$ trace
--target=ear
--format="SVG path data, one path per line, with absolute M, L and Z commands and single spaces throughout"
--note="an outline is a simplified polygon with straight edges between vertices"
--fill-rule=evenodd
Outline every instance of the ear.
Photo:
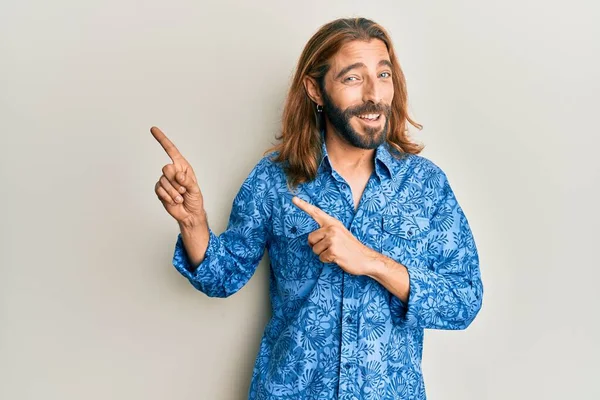
M 323 101 L 321 95 L 319 87 L 315 79 L 309 76 L 305 76 L 303 82 L 307 93 L 310 98 L 314 102 L 319 105 L 323 105 Z

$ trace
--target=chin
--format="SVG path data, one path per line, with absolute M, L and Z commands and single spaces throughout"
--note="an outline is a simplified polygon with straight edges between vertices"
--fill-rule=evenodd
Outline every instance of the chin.
M 358 129 L 355 129 L 355 132 L 359 133 L 361 137 L 368 138 L 378 138 L 382 136 L 384 134 L 385 124 L 381 124 L 383 125 L 380 127 L 375 131 L 374 132 L 372 128 L 359 127 Z

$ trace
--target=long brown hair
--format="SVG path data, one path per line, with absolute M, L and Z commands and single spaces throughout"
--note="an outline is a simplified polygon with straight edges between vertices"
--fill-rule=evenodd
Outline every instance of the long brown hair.
M 324 78 L 330 67 L 328 60 L 346 43 L 355 40 L 365 40 L 378 39 L 383 41 L 386 45 L 392 65 L 392 77 L 394 88 L 394 96 L 392 101 L 387 140 L 394 156 L 399 157 L 403 153 L 419 154 L 424 146 L 411 141 L 408 136 L 407 122 L 419 129 L 423 129 L 421 125 L 412 120 L 408 115 L 406 81 L 395 53 L 390 37 L 384 28 L 371 20 L 363 18 L 336 19 L 322 26 L 307 43 L 300 57 L 296 70 L 285 104 L 282 117 L 282 131 L 275 139 L 282 141 L 263 153 L 278 152 L 273 161 L 283 163 L 289 185 L 295 187 L 299 184 L 313 180 L 316 176 L 321 156 L 322 142 L 320 132 L 323 122 L 316 111 L 315 106 L 306 91 L 303 81 L 307 75 L 315 79 L 323 91 L 324 85 Z

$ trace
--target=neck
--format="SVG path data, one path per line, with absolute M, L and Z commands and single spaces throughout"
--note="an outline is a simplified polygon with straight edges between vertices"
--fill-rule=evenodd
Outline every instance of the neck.
M 375 149 L 364 149 L 355 147 L 350 144 L 338 133 L 331 126 L 327 126 L 325 134 L 325 142 L 328 156 L 333 168 L 342 175 L 348 174 L 352 176 L 369 175 L 374 171 L 374 163 Z

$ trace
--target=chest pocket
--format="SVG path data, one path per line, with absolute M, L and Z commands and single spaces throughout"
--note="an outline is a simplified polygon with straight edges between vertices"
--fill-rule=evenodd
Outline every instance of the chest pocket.
M 320 263 L 318 258 L 308 243 L 308 235 L 319 228 L 318 223 L 300 209 L 283 215 L 278 224 L 274 228 L 275 240 L 278 242 L 276 247 L 278 252 L 275 263 L 272 265 L 274 274 L 278 279 L 286 281 L 293 280 L 300 280 L 313 278 L 318 275 Z
M 429 219 L 425 217 L 398 215 L 383 215 L 381 221 L 382 232 L 380 246 L 380 252 L 385 255 L 403 264 L 409 262 L 413 264 L 421 264 L 426 265 L 427 258 L 428 238 L 431 229 Z

